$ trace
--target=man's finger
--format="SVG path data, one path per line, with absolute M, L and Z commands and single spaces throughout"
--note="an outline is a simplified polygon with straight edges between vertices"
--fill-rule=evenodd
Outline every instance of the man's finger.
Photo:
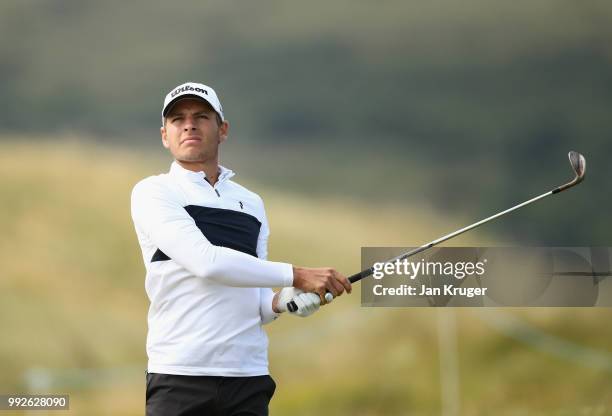
M 340 296 L 342 295 L 345 289 L 343 285 L 338 280 L 334 279 L 333 278 L 332 283 L 336 290 L 337 294 L 334 295 L 335 297 Z
M 325 297 L 325 293 L 327 293 L 325 289 L 323 289 L 321 290 L 316 292 L 316 296 L 317 294 L 319 296 L 320 304 L 320 305 L 324 305 L 327 303 Z
M 300 294 L 299 296 L 300 300 L 304 306 L 303 307 L 303 312 L 307 313 L 308 315 L 311 311 L 311 305 L 308 301 L 307 295 L 306 297 L 305 294 Z
M 339 291 L 338 290 L 335 286 L 333 282 L 334 281 L 328 281 L 326 285 L 326 287 L 327 291 L 332 293 L 334 297 L 337 297 L 339 295 Z M 323 298 L 325 294 L 325 290 L 322 295 L 322 299 Z
M 338 272 L 335 272 L 334 276 L 336 280 L 340 282 L 349 295 L 352 291 L 352 286 L 349 280 L 345 276 Z
M 298 316 L 303 316 L 303 314 L 308 313 L 308 309 L 306 304 L 301 296 L 303 295 L 301 294 L 294 298 L 294 300 L 298 308 L 297 312 Z
M 316 294 L 312 293 L 308 293 L 305 295 L 307 295 L 310 301 L 313 305 L 315 308 L 319 306 L 320 306 L 320 299 Z
M 352 286 L 349 280 L 345 276 L 341 275 L 341 277 L 340 281 L 345 288 L 345 289 L 349 294 L 352 293 Z

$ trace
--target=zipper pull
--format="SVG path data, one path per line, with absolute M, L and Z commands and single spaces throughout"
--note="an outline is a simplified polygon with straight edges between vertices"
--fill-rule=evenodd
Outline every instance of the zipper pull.
M 217 189 L 214 189 L 214 190 L 216 193 L 219 198 L 221 196 Z

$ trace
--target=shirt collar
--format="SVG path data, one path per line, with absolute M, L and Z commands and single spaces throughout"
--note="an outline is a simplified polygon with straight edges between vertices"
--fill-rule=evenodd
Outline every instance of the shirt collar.
M 182 177 L 187 179 L 193 182 L 200 182 L 206 178 L 206 174 L 202 171 L 196 172 L 183 168 L 176 160 L 172 162 L 170 169 L 170 175 Z M 219 166 L 219 174 L 218 178 L 217 183 L 224 181 L 234 176 L 235 174 L 233 171 L 220 165 Z

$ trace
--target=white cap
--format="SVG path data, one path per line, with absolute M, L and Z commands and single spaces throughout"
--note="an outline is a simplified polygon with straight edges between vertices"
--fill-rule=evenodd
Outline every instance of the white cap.
M 192 98 L 201 99 L 209 103 L 218 114 L 222 120 L 225 120 L 221 104 L 215 91 L 210 87 L 203 84 L 191 82 L 187 82 L 174 88 L 166 95 L 162 111 L 162 125 L 165 117 L 175 103 L 184 98 Z

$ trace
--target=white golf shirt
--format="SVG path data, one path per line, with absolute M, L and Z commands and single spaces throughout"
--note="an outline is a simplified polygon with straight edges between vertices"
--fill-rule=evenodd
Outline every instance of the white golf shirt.
M 269 230 L 262 199 L 256 194 L 230 180 L 234 174 L 231 170 L 221 167 L 217 183 L 211 187 L 203 172 L 188 171 L 173 161 L 169 173 L 149 177 L 136 184 L 132 192 L 132 215 L 146 270 L 145 288 L 149 299 L 147 348 L 149 372 L 182 375 L 251 376 L 268 374 L 268 340 L 262 325 L 277 318 L 272 309 L 272 287 L 286 287 L 294 284 L 291 264 L 266 261 Z

